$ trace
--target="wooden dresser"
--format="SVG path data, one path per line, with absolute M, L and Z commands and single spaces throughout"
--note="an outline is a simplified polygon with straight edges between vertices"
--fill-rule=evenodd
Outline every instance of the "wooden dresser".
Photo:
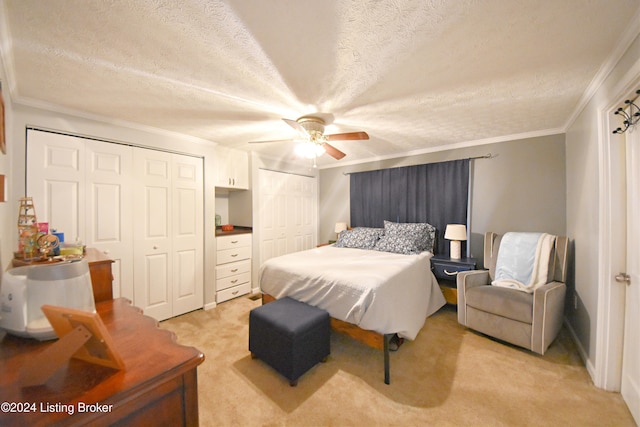
M 178 345 L 173 334 L 168 331 L 159 329 L 156 321 L 145 316 L 126 299 L 120 299 L 96 302 L 96 308 L 114 342 L 114 347 L 124 361 L 126 370 L 116 370 L 73 359 L 50 378 L 45 385 L 33 387 L 22 387 L 19 383 L 19 372 L 24 362 L 52 344 L 8 335 L 0 331 L 0 402 L 3 406 L 0 412 L 0 426 L 95 425 L 198 425 L 197 366 L 204 361 L 204 355 L 195 348 Z

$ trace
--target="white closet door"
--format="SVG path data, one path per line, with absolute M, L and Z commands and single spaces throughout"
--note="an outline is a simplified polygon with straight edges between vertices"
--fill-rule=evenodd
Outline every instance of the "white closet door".
M 173 219 L 172 235 L 173 245 L 173 315 L 178 315 L 201 308 L 203 304 L 203 234 L 203 159 L 180 155 L 173 155 L 172 205 L 173 211 L 172 215 Z
M 133 240 L 132 236 L 133 226 L 133 213 L 131 203 L 133 198 L 132 187 L 132 175 L 133 147 L 90 140 L 86 140 L 86 229 L 85 244 L 101 251 L 114 262 L 112 266 L 113 278 L 113 298 L 125 297 L 133 301 Z
M 316 178 L 264 170 L 259 170 L 259 216 L 260 264 L 273 257 L 312 248 L 316 245 L 317 215 L 317 203 Z
M 287 175 L 285 174 L 260 169 L 259 172 L 259 181 L 260 189 L 259 193 L 260 243 L 260 264 L 273 257 L 283 255 L 291 251 L 288 246 L 288 231 L 287 214 L 286 193 Z
M 314 247 L 316 242 L 315 235 L 316 226 L 315 179 L 308 177 L 296 175 L 289 175 L 287 182 L 287 202 L 289 206 L 287 210 L 289 217 L 288 222 L 290 229 L 290 246 L 294 252 L 309 249 Z
M 64 233 L 65 241 L 70 242 L 84 238 L 85 222 L 84 212 L 85 200 L 85 169 L 84 140 L 74 137 L 41 131 L 28 130 L 27 145 L 27 196 L 32 197 L 37 217 L 39 222 L 48 222 L 50 227 Z
M 172 238 L 171 175 L 172 163 L 171 154 L 145 149 L 136 149 L 133 156 L 134 176 L 134 196 L 133 207 L 136 217 L 134 224 L 134 304 L 145 311 L 144 313 L 158 320 L 163 320 L 171 317 L 173 312 L 172 303 L 173 296 L 172 281 L 173 276 L 172 263 Z

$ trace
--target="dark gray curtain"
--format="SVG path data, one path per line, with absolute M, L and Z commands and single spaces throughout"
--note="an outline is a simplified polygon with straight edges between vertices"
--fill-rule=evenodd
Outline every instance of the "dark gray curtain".
M 351 214 L 350 223 L 352 227 L 362 226 L 367 227 L 383 227 L 384 220 L 396 222 L 426 222 L 436 227 L 437 231 L 436 244 L 433 251 L 437 254 L 449 255 L 449 243 L 443 238 L 446 226 L 448 223 L 467 224 L 469 181 L 469 159 L 451 161 L 355 173 L 350 174 L 350 208 Z

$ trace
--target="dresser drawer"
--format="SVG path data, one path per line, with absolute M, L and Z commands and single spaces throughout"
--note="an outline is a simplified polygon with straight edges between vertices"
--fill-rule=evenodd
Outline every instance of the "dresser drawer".
M 449 280 L 456 280 L 456 275 L 457 277 L 458 272 L 471 270 L 471 267 L 449 265 L 445 264 L 433 264 L 433 271 L 435 276 L 440 279 Z
M 226 289 L 225 289 L 216 293 L 216 302 L 219 303 L 244 295 L 249 293 L 251 289 L 250 283 L 246 283 Z
M 225 236 L 221 236 L 216 238 L 216 248 L 218 251 L 240 247 L 249 246 L 251 245 L 252 238 L 252 234 L 249 233 L 245 234 L 241 234 Z
M 251 247 L 245 246 L 241 247 L 223 250 L 218 250 L 216 255 L 216 264 L 218 265 L 227 263 L 232 262 L 250 259 L 251 255 Z
M 251 268 L 251 261 L 249 260 L 242 261 L 233 263 L 228 263 L 221 266 L 216 266 L 216 279 L 220 279 L 239 274 L 250 272 Z
M 440 262 L 434 262 L 432 259 L 432 269 L 434 274 L 436 278 L 446 280 L 455 281 L 457 276 L 458 272 L 471 270 L 476 269 L 474 265 L 457 264 Z
M 240 285 L 249 282 L 251 276 L 249 272 L 231 276 L 219 279 L 216 280 L 216 291 L 220 291 L 231 287 Z

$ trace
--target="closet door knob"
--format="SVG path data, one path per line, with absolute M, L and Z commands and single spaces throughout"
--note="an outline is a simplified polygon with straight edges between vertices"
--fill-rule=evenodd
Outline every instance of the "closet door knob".
M 157 244 L 156 246 L 155 244 L 153 247 L 154 250 L 157 250 L 158 248 Z

